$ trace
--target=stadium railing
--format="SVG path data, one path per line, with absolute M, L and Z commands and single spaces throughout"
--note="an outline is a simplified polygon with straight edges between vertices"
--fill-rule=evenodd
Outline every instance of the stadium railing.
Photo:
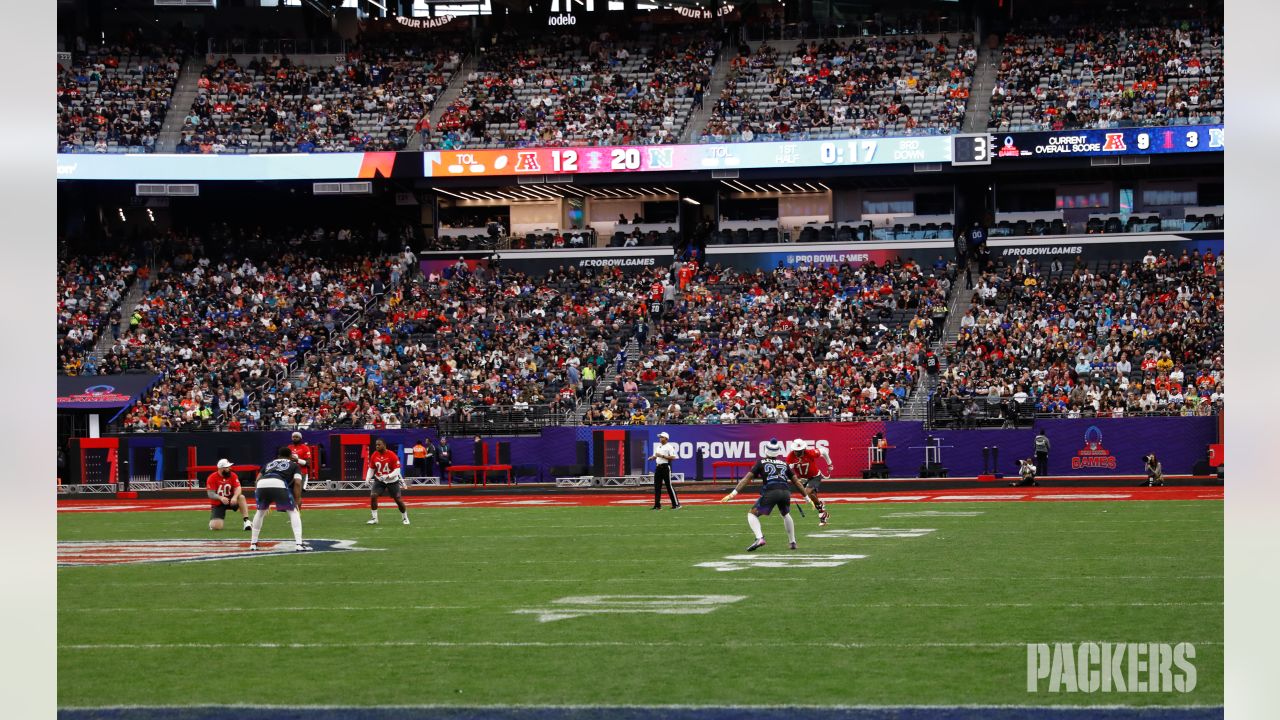
M 1032 427 L 1037 420 L 1066 418 L 1159 417 L 1219 415 L 1222 410 L 1221 404 L 1203 403 L 1194 411 L 1188 410 L 1186 406 L 1173 409 L 1146 411 L 1125 409 L 1120 413 L 1087 409 L 1047 412 L 1035 410 L 1035 400 L 1030 398 L 1020 402 L 1012 396 L 999 396 L 977 395 L 942 398 L 931 392 L 929 400 L 926 425 L 935 428 L 984 428 L 999 427 L 1003 428 Z M 966 412 L 970 399 L 978 406 Z

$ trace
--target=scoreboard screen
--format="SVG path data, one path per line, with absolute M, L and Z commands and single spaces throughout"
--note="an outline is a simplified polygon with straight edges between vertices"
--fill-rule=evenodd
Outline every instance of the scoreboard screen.
M 996 162 L 1020 158 L 1065 158 L 1115 155 L 1119 156 L 1181 153 L 1224 152 L 1224 126 L 1220 124 L 1074 130 L 1068 131 L 999 133 L 991 136 Z

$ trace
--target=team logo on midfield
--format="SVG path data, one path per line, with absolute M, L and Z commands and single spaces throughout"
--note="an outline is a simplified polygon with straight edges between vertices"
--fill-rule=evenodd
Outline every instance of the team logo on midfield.
M 71 541 L 60 541 L 57 546 L 57 563 L 59 567 L 93 566 L 169 562 L 190 562 L 294 554 L 294 542 L 290 540 L 260 540 L 257 551 L 250 551 L 248 539 L 222 540 L 177 539 L 173 540 Z M 367 550 L 355 547 L 355 541 L 345 540 L 318 539 L 306 541 L 317 552 Z

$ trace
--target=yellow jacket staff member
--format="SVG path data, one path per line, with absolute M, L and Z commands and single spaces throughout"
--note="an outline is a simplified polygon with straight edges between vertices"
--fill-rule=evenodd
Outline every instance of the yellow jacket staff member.
M 681 507 L 671 482 L 671 463 L 678 458 L 678 449 L 676 445 L 670 442 L 669 434 L 664 431 L 659 433 L 658 438 L 659 442 L 655 446 L 653 452 L 648 459 L 654 461 L 656 465 L 654 476 L 654 502 L 653 509 L 658 511 L 661 507 L 661 497 L 662 487 L 665 485 L 673 510 Z

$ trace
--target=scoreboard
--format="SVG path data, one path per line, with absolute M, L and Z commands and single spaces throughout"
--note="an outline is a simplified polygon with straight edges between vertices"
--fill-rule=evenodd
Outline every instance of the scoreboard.
M 124 180 L 147 181 L 355 179 L 385 177 L 410 178 L 466 178 L 743 170 L 828 169 L 917 164 L 963 166 L 1001 164 L 1024 158 L 1044 159 L 1224 152 L 1224 128 L 1221 124 L 1042 132 L 846 138 L 842 139 L 670 145 L 555 147 L 397 152 L 232 155 L 114 154 L 57 154 L 57 178 L 67 180 Z

